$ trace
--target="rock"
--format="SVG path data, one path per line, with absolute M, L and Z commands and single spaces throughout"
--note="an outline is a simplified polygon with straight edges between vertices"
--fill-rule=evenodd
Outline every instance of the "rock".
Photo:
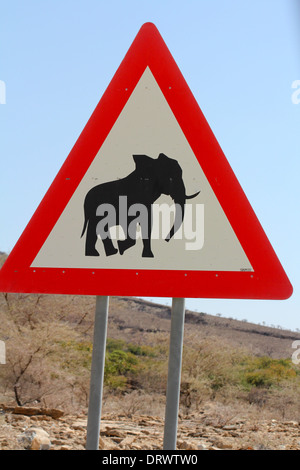
M 124 438 L 120 443 L 120 448 L 124 448 L 126 446 L 131 446 L 135 440 L 136 438 L 136 436 L 128 436 Z
M 225 425 L 224 427 L 223 425 L 223 430 L 237 430 L 238 428 L 238 426 L 236 425 Z
M 108 437 L 119 438 L 123 439 L 127 436 L 126 435 L 118 430 L 119 429 L 114 428 L 106 427 L 104 431 L 103 430 L 103 435 Z
M 198 450 L 208 450 L 208 447 L 207 446 L 203 444 L 199 444 L 197 447 Z
M 8 406 L 4 404 L 0 404 L 0 408 L 6 412 L 10 412 L 16 415 L 21 415 L 30 416 L 41 415 L 48 416 L 54 419 L 58 419 L 64 415 L 64 412 L 60 410 L 56 409 L 34 408 L 34 407 L 12 406 Z
M 18 442 L 27 450 L 50 450 L 51 446 L 51 442 L 48 433 L 41 428 L 37 427 L 31 427 L 26 429 L 24 433 L 18 437 Z
M 63 441 L 59 439 L 52 439 L 51 442 L 51 444 L 57 446 L 61 446 L 63 445 Z
M 178 441 L 177 446 L 178 450 L 196 450 L 199 448 L 196 445 L 188 441 Z
M 232 449 L 232 444 L 224 441 L 221 439 L 214 439 L 213 442 L 214 447 L 217 447 L 219 449 Z
M 74 430 L 78 430 L 85 431 L 87 427 L 87 421 L 82 419 L 83 420 L 79 420 L 75 421 L 72 425 L 72 427 Z
M 116 445 L 113 441 L 108 438 L 99 437 L 99 449 L 102 450 L 116 450 Z

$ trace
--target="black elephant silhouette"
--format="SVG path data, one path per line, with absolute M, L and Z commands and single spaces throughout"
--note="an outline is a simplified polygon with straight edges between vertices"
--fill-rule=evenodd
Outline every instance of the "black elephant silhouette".
M 200 191 L 190 196 L 186 195 L 184 183 L 182 177 L 182 169 L 177 161 L 168 157 L 161 152 L 156 160 L 146 155 L 132 155 L 136 166 L 134 171 L 124 178 L 100 184 L 89 190 L 84 201 L 84 223 L 81 238 L 86 230 L 85 251 L 85 256 L 100 256 L 95 246 L 99 234 L 102 240 L 106 256 L 118 253 L 123 254 L 125 250 L 135 245 L 137 224 L 140 223 L 143 245 L 142 257 L 153 257 L 151 246 L 152 214 L 152 205 L 162 194 L 170 195 L 174 202 L 176 207 L 174 224 L 165 240 L 169 241 L 182 224 L 184 216 L 185 200 L 196 197 Z M 125 233 L 125 239 L 118 241 L 118 249 L 114 246 L 108 229 L 119 224 Z M 129 211 L 124 217 L 122 204 L 125 197 Z M 144 207 L 143 217 L 137 220 L 137 213 L 141 212 Z M 114 217 L 109 217 L 109 208 L 113 208 Z M 130 207 L 136 209 L 130 211 Z

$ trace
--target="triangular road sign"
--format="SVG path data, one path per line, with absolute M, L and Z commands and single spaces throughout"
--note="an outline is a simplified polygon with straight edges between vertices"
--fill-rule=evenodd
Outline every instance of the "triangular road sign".
M 127 295 L 177 297 L 281 299 L 291 296 L 292 287 L 259 222 L 189 88 L 157 29 L 152 23 L 146 23 L 142 27 L 79 138 L 35 213 L 0 271 L 0 290 L 6 292 L 28 292 L 95 295 Z

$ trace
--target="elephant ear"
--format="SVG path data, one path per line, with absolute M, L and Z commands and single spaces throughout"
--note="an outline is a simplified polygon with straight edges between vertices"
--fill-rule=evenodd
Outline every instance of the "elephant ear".
M 133 155 L 133 158 L 136 166 L 136 170 L 138 174 L 145 176 L 150 176 L 150 175 L 153 171 L 154 161 L 153 159 L 146 155 Z

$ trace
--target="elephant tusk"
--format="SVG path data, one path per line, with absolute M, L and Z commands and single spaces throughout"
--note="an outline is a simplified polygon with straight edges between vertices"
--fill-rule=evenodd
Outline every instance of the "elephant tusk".
M 198 191 L 198 192 L 192 195 L 187 195 L 186 194 L 185 199 L 191 199 L 197 196 L 201 191 Z

